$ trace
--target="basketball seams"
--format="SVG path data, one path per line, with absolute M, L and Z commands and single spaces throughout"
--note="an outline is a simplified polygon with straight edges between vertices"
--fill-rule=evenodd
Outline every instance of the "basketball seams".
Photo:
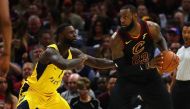
M 165 60 L 165 63 L 170 63 L 168 64 L 167 65 L 165 68 L 164 65 L 166 64 L 162 64 L 162 68 L 161 71 L 164 72 L 171 72 L 175 69 L 173 68 L 177 68 L 178 64 L 178 59 L 176 58 L 178 58 L 174 53 L 170 51 L 171 52 L 163 52 L 165 58 L 167 59 L 167 57 L 172 55 L 172 56 L 171 60 L 170 58 L 167 60 L 163 59 Z
M 171 62 L 167 65 L 168 66 L 162 69 L 165 70 L 171 65 L 169 64 L 171 64 L 174 57 L 174 54 L 172 54 L 172 59 L 171 60 L 167 60 Z M 167 57 L 167 54 L 166 55 Z
M 176 58 L 172 61 L 174 61 L 172 66 L 174 66 L 170 68 L 169 71 L 172 71 L 174 69 L 172 68 L 177 68 L 178 64 L 177 57 L 178 59 L 178 57 L 174 55 L 175 57 Z

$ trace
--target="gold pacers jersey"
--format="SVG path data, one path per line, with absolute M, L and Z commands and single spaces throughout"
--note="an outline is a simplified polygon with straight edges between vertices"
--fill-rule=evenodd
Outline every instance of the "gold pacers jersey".
M 56 92 L 57 88 L 60 86 L 62 79 L 62 78 L 64 74 L 64 70 L 59 69 L 58 67 L 52 64 L 46 65 L 47 66 L 39 65 L 41 63 L 37 63 L 35 67 L 31 76 L 27 78 L 27 81 L 26 81 L 30 87 L 32 89 L 41 94 L 46 95 L 50 95 Z M 59 51 L 57 46 L 56 44 L 52 44 L 52 45 L 47 46 L 53 48 L 58 51 Z M 68 50 L 69 54 L 67 58 L 68 59 L 72 59 L 72 55 L 70 50 Z

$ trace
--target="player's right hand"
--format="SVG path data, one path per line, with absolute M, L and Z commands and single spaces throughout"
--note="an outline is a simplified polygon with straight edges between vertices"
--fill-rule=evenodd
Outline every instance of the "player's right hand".
M 83 53 L 79 55 L 79 59 L 80 57 L 83 61 L 84 63 L 88 58 L 89 57 L 85 54 Z
M 160 55 L 157 56 L 150 60 L 148 64 L 149 64 L 149 68 L 157 68 L 162 69 L 163 59 L 163 54 L 161 52 Z

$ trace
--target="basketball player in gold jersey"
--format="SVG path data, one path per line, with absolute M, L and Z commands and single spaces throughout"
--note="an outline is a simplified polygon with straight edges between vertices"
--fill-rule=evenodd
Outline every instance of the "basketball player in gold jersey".
M 17 109 L 70 109 L 70 108 L 67 102 L 58 94 L 56 90 L 60 85 L 62 78 L 64 74 L 64 70 L 68 69 L 72 69 L 78 66 L 79 65 L 83 64 L 102 69 L 112 68 L 115 67 L 113 61 L 104 59 L 97 58 L 87 55 L 83 53 L 79 50 L 75 48 L 70 47 L 73 41 L 76 40 L 76 33 L 74 28 L 71 24 L 65 23 L 64 22 L 57 30 L 57 38 L 56 36 L 57 43 L 55 44 L 49 45 L 39 59 L 37 63 L 31 76 L 27 78 L 27 79 L 20 91 L 19 103 L 18 104 Z
M 11 51 L 10 53 L 11 49 L 11 45 L 12 33 L 12 29 L 10 17 L 9 12 L 9 5 L 8 0 L 0 0 L 0 33 L 3 37 L 3 43 L 4 51 L 2 56 L 0 56 L 0 76 L 6 76 L 7 71 L 8 73 L 10 60 Z

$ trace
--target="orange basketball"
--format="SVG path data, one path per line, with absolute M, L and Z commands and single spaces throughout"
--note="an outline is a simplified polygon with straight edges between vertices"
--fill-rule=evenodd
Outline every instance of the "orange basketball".
M 170 51 L 164 51 L 162 52 L 163 56 L 163 64 L 160 66 L 163 67 L 158 69 L 163 73 L 170 73 L 174 71 L 174 69 L 175 71 L 178 66 L 179 62 L 179 58 L 174 52 Z

